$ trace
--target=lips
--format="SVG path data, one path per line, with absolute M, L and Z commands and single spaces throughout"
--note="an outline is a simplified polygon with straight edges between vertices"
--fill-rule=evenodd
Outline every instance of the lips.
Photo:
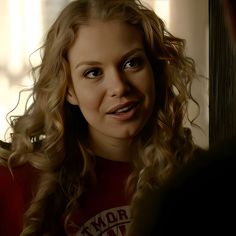
M 121 104 L 118 105 L 110 109 L 107 113 L 108 114 L 118 114 L 127 112 L 131 110 L 137 106 L 140 102 L 141 101 L 131 101 Z

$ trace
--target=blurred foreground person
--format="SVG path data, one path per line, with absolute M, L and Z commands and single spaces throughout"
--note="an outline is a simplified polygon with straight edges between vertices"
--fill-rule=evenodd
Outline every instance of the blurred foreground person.
M 138 217 L 134 219 L 133 224 L 130 229 L 130 235 L 134 236 L 147 236 L 182 235 L 236 235 L 236 229 L 235 225 L 236 219 L 235 215 L 236 209 L 236 195 L 235 191 L 236 169 L 235 141 L 231 139 L 221 147 L 200 155 L 194 160 L 173 176 L 171 180 L 164 186 L 155 190 L 147 188 L 143 198 L 139 203 Z
M 235 191 L 236 183 L 236 137 L 231 137 L 214 146 L 208 151 L 199 155 L 180 170 L 174 174 L 168 183 L 161 187 L 154 190 L 150 188 L 146 188 L 145 193 L 139 203 L 139 209 L 136 209 L 136 215 L 130 228 L 130 236 L 140 236 L 189 235 L 236 235 L 236 195 Z M 236 2 L 232 0 L 223 1 L 225 13 L 225 18 L 231 39 L 236 48 Z

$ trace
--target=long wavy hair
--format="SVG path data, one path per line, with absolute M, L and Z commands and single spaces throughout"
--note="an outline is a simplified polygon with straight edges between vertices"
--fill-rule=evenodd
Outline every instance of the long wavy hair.
M 174 170 L 190 159 L 196 148 L 192 140 L 191 131 L 183 126 L 187 111 L 188 101 L 192 99 L 191 92 L 191 82 L 196 75 L 194 61 L 185 55 L 185 41 L 175 37 L 167 31 L 163 22 L 152 10 L 147 8 L 138 0 L 77 0 L 71 2 L 61 13 L 51 27 L 41 48 L 42 63 L 31 71 L 35 81 L 32 93 L 33 102 L 23 115 L 15 119 L 12 123 L 12 139 L 11 152 L 3 155 L 1 162 L 11 167 L 17 166 L 27 163 L 40 170 L 41 176 L 35 196 L 29 208 L 26 213 L 22 235 L 61 235 L 58 223 L 63 215 L 65 219 L 64 227 L 65 231 L 72 222 L 70 217 L 73 210 L 78 206 L 80 198 L 84 191 L 89 180 L 93 175 L 93 152 L 86 145 L 87 123 L 80 111 L 79 107 L 69 104 L 66 100 L 68 85 L 71 81 L 71 77 L 67 55 L 68 51 L 76 39 L 77 33 L 81 25 L 88 24 L 91 19 L 97 19 L 105 21 L 115 19 L 137 27 L 143 35 L 144 45 L 154 73 L 156 92 L 156 101 L 153 113 L 142 132 L 136 139 L 137 153 L 132 160 L 135 169 L 129 178 L 128 185 L 133 192 L 132 211 L 135 217 L 137 204 L 145 188 L 151 188 L 161 186 Z

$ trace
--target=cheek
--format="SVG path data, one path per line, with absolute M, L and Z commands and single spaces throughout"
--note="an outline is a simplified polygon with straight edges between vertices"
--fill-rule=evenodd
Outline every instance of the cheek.
M 95 90 L 91 89 L 81 89 L 80 93 L 77 92 L 78 104 L 82 112 L 84 111 L 82 110 L 94 110 L 99 109 L 99 108 L 101 101 L 101 96 L 98 95 L 100 94 L 93 91 Z

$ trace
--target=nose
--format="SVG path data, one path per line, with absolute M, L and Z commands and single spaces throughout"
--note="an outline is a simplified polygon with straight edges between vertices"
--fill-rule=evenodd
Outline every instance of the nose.
M 127 78 L 122 74 L 123 73 L 116 70 L 113 70 L 110 74 L 108 79 L 109 81 L 108 94 L 112 97 L 121 97 L 127 94 L 130 90 L 130 84 Z

